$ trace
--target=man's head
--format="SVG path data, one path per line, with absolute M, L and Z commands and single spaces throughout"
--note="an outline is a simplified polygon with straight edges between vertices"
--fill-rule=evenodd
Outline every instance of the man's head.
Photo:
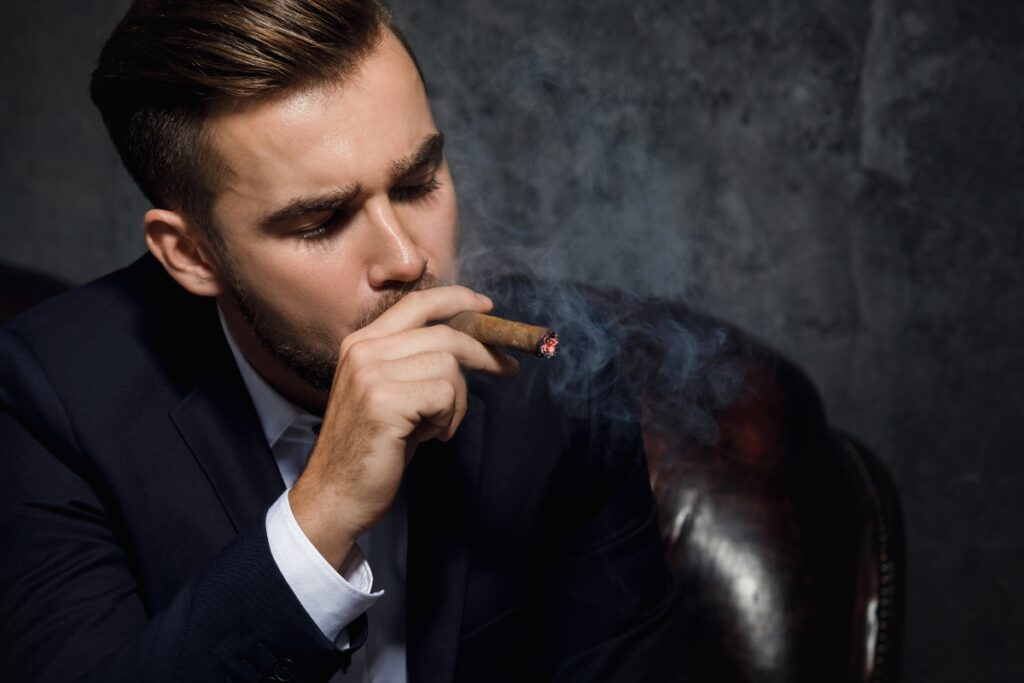
M 246 347 L 246 336 L 261 339 L 264 347 L 308 382 L 323 389 L 329 383 L 340 340 L 397 296 L 436 277 L 453 279 L 457 221 L 455 195 L 418 68 L 386 10 L 373 0 L 140 0 L 136 1 L 105 46 L 92 80 L 92 94 L 126 166 L 155 207 L 145 219 L 148 246 L 178 283 L 195 294 L 219 297 L 233 333 L 263 374 L 274 374 L 273 367 L 260 367 L 260 349 Z

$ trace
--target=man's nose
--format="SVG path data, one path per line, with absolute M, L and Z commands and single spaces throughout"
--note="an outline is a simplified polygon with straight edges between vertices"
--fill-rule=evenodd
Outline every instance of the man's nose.
M 369 203 L 367 209 L 371 226 L 372 251 L 369 272 L 370 284 L 376 288 L 385 288 L 398 283 L 407 283 L 417 281 L 427 271 L 427 257 L 420 249 L 397 215 L 388 199 L 384 199 Z

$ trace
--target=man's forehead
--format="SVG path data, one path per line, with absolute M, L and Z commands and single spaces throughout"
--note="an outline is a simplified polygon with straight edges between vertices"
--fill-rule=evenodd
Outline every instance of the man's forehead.
M 224 167 L 220 187 L 225 194 L 237 194 L 241 200 L 263 204 L 315 188 L 336 187 L 353 183 L 380 181 L 397 160 L 408 156 L 435 128 L 418 71 L 398 41 L 392 38 L 368 56 L 360 67 L 337 81 L 291 92 L 274 98 L 222 107 L 211 113 L 207 128 L 214 153 Z
M 293 167 L 304 161 L 315 161 L 311 156 L 330 151 L 335 160 L 341 161 L 338 156 L 349 153 L 354 140 L 349 140 L 348 130 L 354 132 L 354 126 L 346 120 L 347 110 L 334 106 L 332 94 L 327 88 L 317 87 L 270 100 L 263 100 L 220 111 L 208 119 L 209 139 L 214 151 L 224 164 L 234 180 L 256 180 L 260 171 L 273 170 L 275 166 Z

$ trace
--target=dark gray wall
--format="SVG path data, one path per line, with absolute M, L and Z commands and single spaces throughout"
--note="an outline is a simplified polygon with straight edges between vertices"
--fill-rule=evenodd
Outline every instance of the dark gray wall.
M 1018 497 L 1024 478 L 1024 284 L 1022 218 L 1024 183 L 1024 8 L 1014 1 L 910 0 L 761 2 L 756 0 L 596 0 L 491 2 L 402 0 L 393 4 L 425 67 L 462 194 L 470 241 L 520 245 L 520 254 L 576 277 L 688 298 L 760 336 L 799 362 L 818 383 L 832 419 L 873 446 L 892 471 L 904 498 L 910 550 L 910 589 L 905 681 L 1020 681 L 1024 675 L 1022 575 L 1024 554 Z M 122 172 L 86 99 L 86 77 L 103 38 L 127 3 L 43 0 L 11 10 L 0 31 L 4 97 L 0 103 L 3 161 L 0 188 L 0 258 L 81 282 L 129 260 L 141 250 L 139 220 L 145 204 Z

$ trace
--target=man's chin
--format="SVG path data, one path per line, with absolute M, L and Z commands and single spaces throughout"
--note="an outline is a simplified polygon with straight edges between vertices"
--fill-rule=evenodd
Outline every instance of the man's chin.
M 288 370 L 312 388 L 325 393 L 329 392 L 332 385 L 337 365 L 337 359 L 320 357 L 305 350 L 299 350 L 292 346 L 283 347 L 275 344 L 270 340 L 259 338 L 266 349 L 281 362 L 285 365 Z
M 271 321 L 264 307 L 257 305 L 249 296 L 235 296 L 238 307 L 254 337 L 267 352 L 295 376 L 314 389 L 324 392 L 329 392 L 337 365 L 337 357 L 309 347 L 298 340 L 290 339 L 285 332 L 288 325 Z

